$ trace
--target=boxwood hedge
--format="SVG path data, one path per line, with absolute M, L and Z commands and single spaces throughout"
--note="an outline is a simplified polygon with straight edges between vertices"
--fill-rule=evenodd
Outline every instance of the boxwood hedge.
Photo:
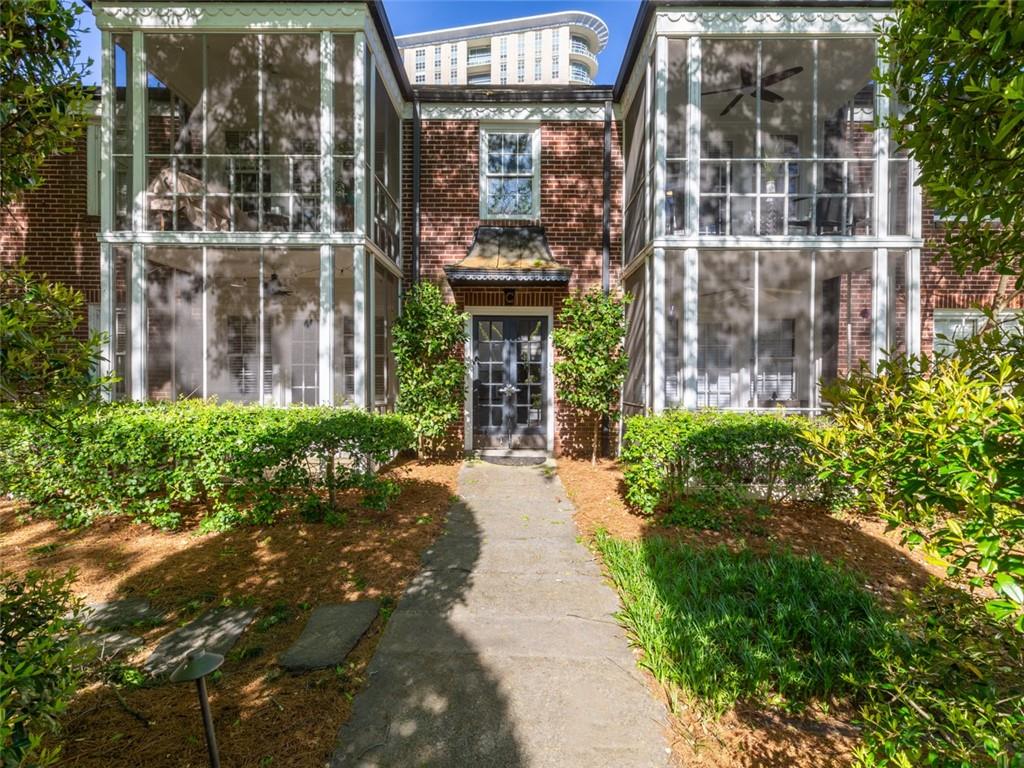
M 413 434 L 403 417 L 324 407 L 278 408 L 186 400 L 160 404 L 114 404 L 83 410 L 55 425 L 10 413 L 0 416 L 0 491 L 31 502 L 35 510 L 57 516 L 67 525 L 83 524 L 102 514 L 121 513 L 162 528 L 179 527 L 186 512 L 199 510 L 204 528 L 225 528 L 242 523 L 269 523 L 280 509 L 291 506 L 314 511 L 341 489 L 358 488 L 371 498 L 386 496 L 372 469 L 415 443 Z
M 623 441 L 622 459 L 627 501 L 639 511 L 649 515 L 661 506 L 686 496 L 698 494 L 722 503 L 737 504 L 752 501 L 776 502 L 790 498 L 822 498 L 826 492 L 803 457 L 809 446 L 802 433 L 816 427 L 806 417 L 718 411 L 671 411 L 660 415 L 637 416 L 627 420 Z

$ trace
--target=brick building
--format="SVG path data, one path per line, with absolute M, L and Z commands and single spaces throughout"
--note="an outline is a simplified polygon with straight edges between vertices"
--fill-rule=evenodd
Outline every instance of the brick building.
M 274 405 L 326 403 L 387 410 L 397 398 L 390 335 L 404 284 L 430 279 L 470 315 L 465 418 L 458 435 L 466 449 L 529 448 L 553 452 L 589 451 L 590 428 L 555 400 L 551 330 L 566 295 L 598 287 L 632 294 L 627 341 L 631 367 L 622 398 L 626 413 L 679 407 L 819 409 L 819 385 L 863 362 L 873 366 L 890 350 L 928 351 L 977 326 L 975 304 L 994 295 L 994 275 L 957 276 L 933 245 L 945 225 L 925 209 L 913 183 L 914 167 L 875 125 L 891 108 L 872 80 L 875 29 L 888 7 L 876 0 L 770 7 L 752 2 L 719 7 L 683 0 L 643 3 L 615 87 L 580 85 L 438 86 L 410 84 L 381 5 L 370 2 L 275 3 L 192 3 L 172 15 L 143 2 L 94 2 L 103 39 L 103 82 L 94 123 L 75 151 L 48 161 L 45 184 L 0 216 L 0 259 L 6 264 L 26 256 L 30 267 L 84 290 L 91 326 L 111 335 L 105 363 L 123 379 L 114 396 L 143 400 L 201 396 Z

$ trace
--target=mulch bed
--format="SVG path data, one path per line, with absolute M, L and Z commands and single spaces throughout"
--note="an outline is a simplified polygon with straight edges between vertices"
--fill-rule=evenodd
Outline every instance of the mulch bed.
M 226 604 L 258 606 L 260 614 L 230 654 L 218 678 L 210 681 L 210 695 L 223 765 L 269 768 L 323 766 L 334 746 L 339 727 L 347 718 L 384 624 L 380 616 L 342 667 L 292 677 L 276 665 L 277 656 L 296 640 L 315 605 L 369 598 L 382 599 L 385 614 L 419 568 L 420 555 L 440 531 L 455 492 L 459 464 L 411 462 L 393 468 L 387 473 L 402 484 L 402 493 L 385 513 L 353 508 L 344 527 L 306 523 L 296 516 L 284 516 L 273 525 L 202 536 L 192 532 L 164 533 L 117 518 L 104 518 L 85 530 L 63 531 L 50 521 L 27 519 L 20 508 L 0 501 L 0 557 L 5 568 L 21 572 L 31 569 L 78 570 L 76 589 L 88 602 L 127 597 L 145 597 L 168 614 L 168 624 L 145 631 L 146 646 L 134 660 L 143 660 L 163 633 L 211 607 Z M 122 704 L 109 685 L 94 683 L 80 690 L 64 718 L 62 766 L 145 766 L 154 768 L 207 765 L 205 744 L 193 685 L 121 688 Z
M 560 459 L 557 471 L 576 509 L 576 522 L 587 538 L 600 529 L 629 540 L 658 534 L 697 546 L 743 546 L 762 551 L 777 547 L 799 553 L 814 553 L 831 562 L 841 563 L 863 576 L 865 586 L 887 605 L 897 606 L 902 592 L 919 590 L 933 578 L 944 578 L 944 569 L 927 562 L 921 553 L 901 546 L 895 532 L 886 532 L 884 524 L 867 518 L 833 516 L 821 509 L 806 505 L 778 505 L 769 515 L 739 514 L 735 525 L 714 532 L 660 526 L 655 519 L 633 514 L 624 503 L 621 469 L 616 462 L 606 460 L 598 463 Z M 680 765 L 699 765 L 703 768 L 734 766 L 793 766 L 797 768 L 849 765 L 859 735 L 851 723 L 854 713 L 835 711 L 794 717 L 742 706 L 713 722 L 682 702 L 676 704 L 673 722 L 673 755 Z M 651 684 L 664 699 L 667 695 L 650 677 Z

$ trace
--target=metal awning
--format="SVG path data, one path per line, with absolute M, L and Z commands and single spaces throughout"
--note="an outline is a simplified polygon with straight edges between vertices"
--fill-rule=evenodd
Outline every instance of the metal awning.
M 541 284 L 564 284 L 569 281 L 571 269 L 560 264 L 552 255 L 542 226 L 520 227 L 481 226 L 476 229 L 473 242 L 466 257 L 462 261 L 444 268 L 449 281 L 452 285 L 465 284 L 491 284 L 514 285 Z

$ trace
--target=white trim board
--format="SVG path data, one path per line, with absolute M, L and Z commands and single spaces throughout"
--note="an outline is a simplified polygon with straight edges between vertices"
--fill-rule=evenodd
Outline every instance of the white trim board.
M 779 35 L 874 35 L 879 25 L 890 15 L 891 11 L 868 11 L 853 8 L 820 10 L 792 8 L 782 8 L 767 10 L 752 8 L 730 10 L 708 7 L 683 10 L 659 9 L 654 24 L 657 35 L 756 35 L 760 37 Z
M 466 338 L 465 346 L 467 363 L 466 370 L 464 396 L 464 451 L 473 452 L 473 432 L 472 369 L 471 363 L 473 352 L 472 326 L 475 317 L 481 315 L 500 317 L 507 316 L 546 317 L 548 322 L 546 376 L 546 452 L 550 457 L 554 451 L 555 420 L 553 363 L 554 359 L 553 334 L 554 312 L 553 307 L 517 307 L 495 306 L 488 307 L 473 306 L 463 309 L 468 316 L 465 324 Z
M 479 104 L 421 103 L 421 117 L 422 121 L 435 120 L 476 120 L 499 121 L 553 121 L 558 120 L 604 122 L 604 104 Z M 411 119 L 411 105 L 406 116 Z
M 177 3 L 155 2 L 142 6 L 97 2 L 92 5 L 99 30 L 115 29 L 176 30 L 186 29 L 232 31 L 315 30 L 351 31 L 364 30 L 368 15 L 363 5 L 348 3 L 232 3 L 202 3 L 187 5 Z

